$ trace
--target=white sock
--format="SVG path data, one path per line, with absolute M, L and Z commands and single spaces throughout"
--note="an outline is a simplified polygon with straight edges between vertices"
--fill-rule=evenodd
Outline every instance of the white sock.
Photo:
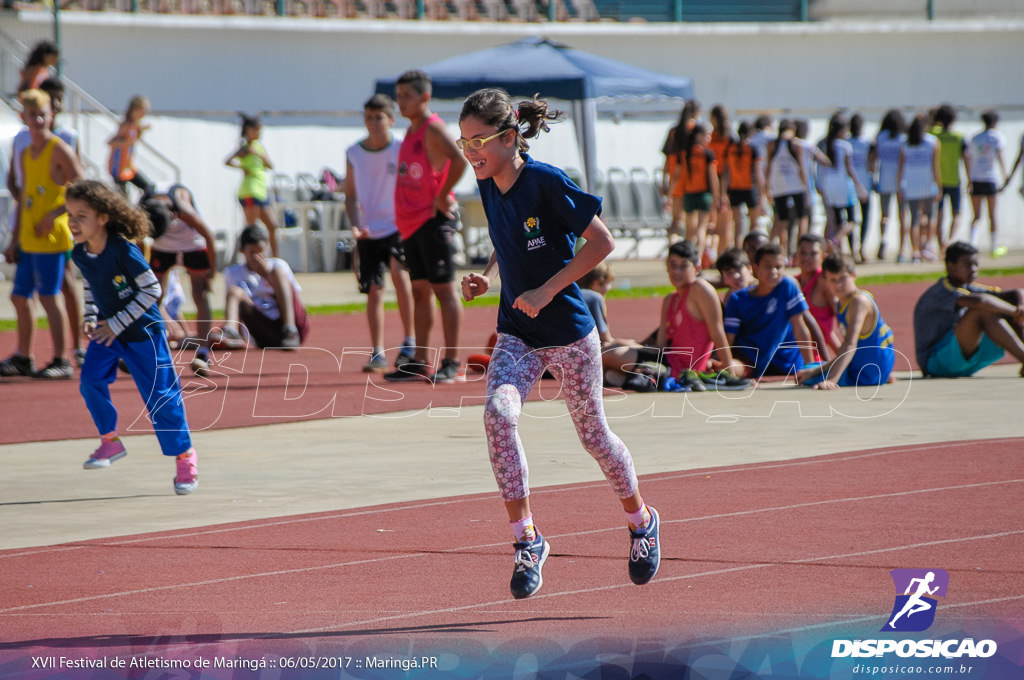
M 536 540 L 536 531 L 533 522 L 532 514 L 520 520 L 510 522 L 510 526 L 517 542 L 522 543 L 530 543 Z

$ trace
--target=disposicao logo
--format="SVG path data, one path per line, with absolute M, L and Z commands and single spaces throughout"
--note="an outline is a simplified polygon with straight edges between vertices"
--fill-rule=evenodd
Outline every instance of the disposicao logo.
M 949 583 L 949 574 L 943 569 L 895 569 L 890 572 L 897 593 L 892 611 L 887 623 L 879 630 L 884 631 L 917 632 L 926 630 L 933 624 L 938 601 L 932 596 L 945 597 Z
M 940 569 L 895 569 L 890 572 L 896 593 L 893 609 L 880 632 L 920 632 L 928 629 L 934 622 L 937 606 L 936 596 L 945 598 L 949 583 L 949 573 Z M 832 658 L 849 657 L 881 657 L 894 652 L 898 657 L 989 658 L 997 652 L 997 644 L 992 640 L 976 641 L 972 638 L 958 639 L 903 639 L 833 640 Z

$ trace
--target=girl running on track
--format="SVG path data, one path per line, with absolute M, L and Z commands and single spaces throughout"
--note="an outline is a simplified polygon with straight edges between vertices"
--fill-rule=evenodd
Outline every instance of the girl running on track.
M 461 138 L 457 141 L 476 175 L 495 253 L 482 274 L 472 273 L 462 279 L 463 296 L 468 301 L 485 293 L 498 274 L 502 280 L 497 328 L 498 338 L 488 368 L 484 422 L 491 462 L 515 538 L 514 570 L 509 589 L 517 599 L 534 595 L 542 585 L 541 569 L 549 553 L 549 543 L 535 527 L 531 513 L 525 453 L 516 429 L 524 400 L 546 369 L 561 380 L 567 406 L 583 446 L 598 462 L 627 514 L 631 543 L 628 571 L 633 584 L 644 585 L 656 575 L 660 563 L 659 514 L 642 500 L 630 452 L 609 428 L 603 411 L 601 348 L 596 326 L 575 282 L 602 261 L 613 249 L 613 238 L 599 216 L 602 200 L 583 192 L 559 169 L 528 157 L 526 140 L 548 130 L 547 122 L 563 116 L 535 98 L 513 106 L 506 91 L 495 89 L 478 90 L 465 101 L 460 117 Z M 574 254 L 577 238 L 583 236 L 586 243 Z
M 111 399 L 109 385 L 116 379 L 118 362 L 124 360 L 146 405 L 163 454 L 175 458 L 177 473 L 173 481 L 177 495 L 191 494 L 198 487 L 196 451 L 193 447 L 180 384 L 170 352 L 164 324 L 158 305 L 161 290 L 156 276 L 134 242 L 149 233 L 149 223 L 143 211 L 130 205 L 123 197 L 99 181 L 79 179 L 66 189 L 66 204 L 70 229 L 75 241 L 73 258 L 84 279 L 85 310 L 83 332 L 90 340 L 81 372 L 80 390 L 101 437 L 101 444 L 84 464 L 84 469 L 101 469 L 126 456 L 126 449 L 117 434 L 117 412 Z

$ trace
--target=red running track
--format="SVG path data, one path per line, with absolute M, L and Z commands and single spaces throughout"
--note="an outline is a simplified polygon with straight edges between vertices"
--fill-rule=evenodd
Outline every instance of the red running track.
M 939 568 L 950 572 L 950 589 L 939 610 L 944 629 L 1015 621 L 1022 631 L 1024 524 L 1020 509 L 1024 479 L 1023 438 L 890 448 L 791 461 L 644 476 L 644 496 L 661 511 L 663 563 L 656 579 L 644 588 L 631 585 L 626 575 L 627 535 L 617 503 L 603 482 L 538 489 L 533 496 L 534 515 L 553 546 L 539 596 L 521 602 L 510 598 L 511 551 L 503 508 L 496 496 L 488 494 L 0 552 L 0 658 L 39 652 L 178 654 L 208 645 L 242 651 L 249 644 L 286 653 L 402 649 L 445 641 L 474 649 L 490 649 L 524 640 L 542 649 L 600 637 L 626 638 L 639 645 L 822 627 L 824 637 L 837 625 L 875 637 L 893 604 L 892 568 Z

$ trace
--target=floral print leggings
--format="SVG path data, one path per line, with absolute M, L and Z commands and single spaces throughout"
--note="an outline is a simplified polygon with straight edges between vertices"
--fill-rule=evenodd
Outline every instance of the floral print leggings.
M 546 368 L 560 381 L 566 404 L 580 440 L 586 450 L 599 464 L 606 478 L 619 498 L 628 498 L 637 491 L 638 486 L 632 458 L 624 443 L 609 429 L 603 409 L 601 352 L 598 332 L 594 331 L 570 345 L 535 349 L 513 335 L 499 333 L 488 368 L 484 421 L 491 464 L 504 502 L 522 500 L 529 495 L 527 460 L 517 429 L 523 402 Z

